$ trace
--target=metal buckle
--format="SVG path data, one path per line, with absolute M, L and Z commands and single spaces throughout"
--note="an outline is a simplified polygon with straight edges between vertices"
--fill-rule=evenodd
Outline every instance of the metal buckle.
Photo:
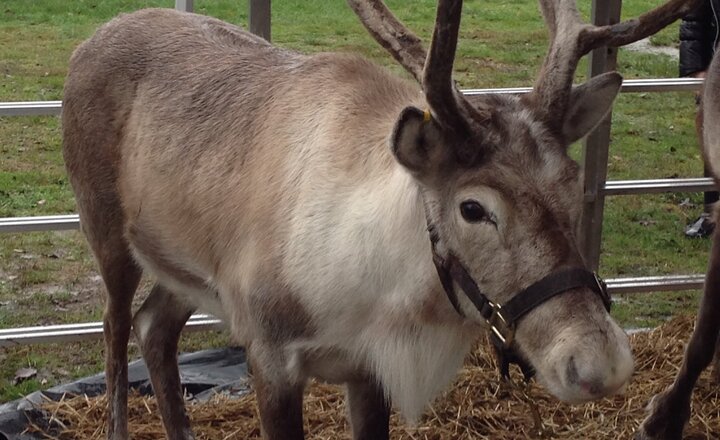
M 492 312 L 490 316 L 486 321 L 495 337 L 501 342 L 504 348 L 508 348 L 511 344 L 514 338 L 515 328 L 514 324 L 508 322 L 502 314 L 502 307 L 498 304 L 490 302 L 489 304 L 492 308 Z

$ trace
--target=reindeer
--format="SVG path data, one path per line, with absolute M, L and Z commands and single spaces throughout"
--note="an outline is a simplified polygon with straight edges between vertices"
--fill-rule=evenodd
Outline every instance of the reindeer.
M 325 53 L 309 56 L 278 48 L 231 25 L 205 16 L 160 9 L 144 10 L 113 19 L 76 50 L 71 58 L 62 114 L 64 157 L 85 233 L 109 293 L 104 318 L 109 439 L 127 439 L 127 345 L 132 326 L 151 376 L 168 439 L 194 438 L 185 412 L 176 361 L 177 342 L 183 325 L 194 310 L 208 311 L 226 322 L 234 339 L 247 347 L 265 439 L 303 439 L 302 406 L 303 386 L 310 377 L 346 384 L 353 439 L 388 439 L 390 403 L 412 421 L 451 380 L 483 328 L 489 329 L 505 360 L 514 360 L 536 373 L 538 381 L 562 401 L 583 402 L 612 394 L 624 388 L 634 368 L 627 336 L 609 316 L 609 298 L 596 277 L 587 270 L 578 249 L 578 227 L 583 191 L 578 164 L 567 155 L 568 145 L 586 135 L 607 115 L 622 82 L 619 73 L 606 73 L 573 88 L 572 81 L 579 59 L 595 47 L 627 44 L 658 30 L 686 12 L 685 0 L 673 0 L 633 21 L 597 28 L 583 23 L 572 0 L 540 1 L 552 42 L 533 92 L 525 96 L 462 96 L 451 79 L 463 1 L 440 0 L 429 51 L 379 0 L 348 0 L 367 29 L 421 85 L 399 77 L 355 55 Z M 133 318 L 130 304 L 143 271 L 158 280 Z
M 638 430 L 635 436 L 636 440 L 681 440 L 684 427 L 690 416 L 690 406 L 692 391 L 701 373 L 711 362 L 715 353 L 714 373 L 716 380 L 720 377 L 720 353 L 718 349 L 718 336 L 720 332 L 720 322 L 717 317 L 720 306 L 720 234 L 714 233 L 712 237 L 712 244 L 709 263 L 696 324 L 687 347 L 682 364 L 672 385 L 652 399 L 648 408 L 650 413 Z M 699 117 L 703 118 L 702 132 L 700 141 L 705 162 L 712 171 L 716 186 L 720 186 L 720 58 L 716 53 L 710 66 L 704 84 L 701 113 Z M 716 204 L 714 208 L 715 220 L 720 214 L 720 205 Z

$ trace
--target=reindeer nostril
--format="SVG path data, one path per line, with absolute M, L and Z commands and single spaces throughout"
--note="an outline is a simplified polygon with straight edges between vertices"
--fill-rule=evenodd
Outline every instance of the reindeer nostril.
M 573 356 L 571 356 L 568 362 L 566 372 L 566 378 L 569 383 L 574 384 L 579 384 L 580 379 L 575 362 Z

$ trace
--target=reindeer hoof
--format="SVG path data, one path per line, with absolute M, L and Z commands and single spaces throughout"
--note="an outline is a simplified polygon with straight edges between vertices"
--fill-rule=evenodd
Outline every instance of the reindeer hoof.
M 635 433 L 634 440 L 682 440 L 682 432 L 686 422 L 689 418 L 690 410 L 690 405 L 672 397 L 672 388 L 669 388 L 664 391 L 654 396 L 648 405 L 647 410 L 649 414 Z

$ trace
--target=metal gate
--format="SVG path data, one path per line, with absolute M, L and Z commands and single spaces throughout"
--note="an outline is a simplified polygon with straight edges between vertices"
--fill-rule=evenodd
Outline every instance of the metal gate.
M 701 178 L 607 181 L 608 156 L 610 140 L 611 118 L 609 114 L 596 130 L 588 136 L 583 145 L 581 160 L 585 178 L 582 226 L 582 252 L 592 269 L 598 269 L 605 196 L 644 194 L 670 192 L 697 192 L 715 189 L 712 178 Z M 98 338 L 102 335 L 102 323 L 77 324 L 0 330 L 0 347 L 31 343 L 70 341 Z M 700 289 L 704 280 L 704 274 L 681 275 L 606 279 L 610 293 L 624 293 Z M 57 215 L 32 217 L 0 218 L 0 233 L 11 233 L 41 231 L 74 230 L 79 228 L 78 215 Z M 669 79 L 644 79 L 623 81 L 621 93 L 695 91 L 700 89 L 702 79 L 673 78 Z M 43 101 L 39 102 L 0 102 L 0 116 L 59 115 L 62 107 L 61 101 Z M 270 0 L 249 0 L 249 28 L 252 32 L 270 40 Z M 593 0 L 591 16 L 593 23 L 600 25 L 618 22 L 620 17 L 621 0 Z M 593 76 L 615 69 L 617 49 L 600 48 L 590 54 L 589 76 Z M 206 315 L 193 315 L 187 325 L 187 329 L 196 330 L 216 329 L 220 327 L 220 321 Z M 526 94 L 531 88 L 497 88 L 493 89 L 467 89 L 462 92 L 469 95 L 499 93 Z M 180 10 L 193 11 L 193 0 L 175 0 L 175 7 Z

